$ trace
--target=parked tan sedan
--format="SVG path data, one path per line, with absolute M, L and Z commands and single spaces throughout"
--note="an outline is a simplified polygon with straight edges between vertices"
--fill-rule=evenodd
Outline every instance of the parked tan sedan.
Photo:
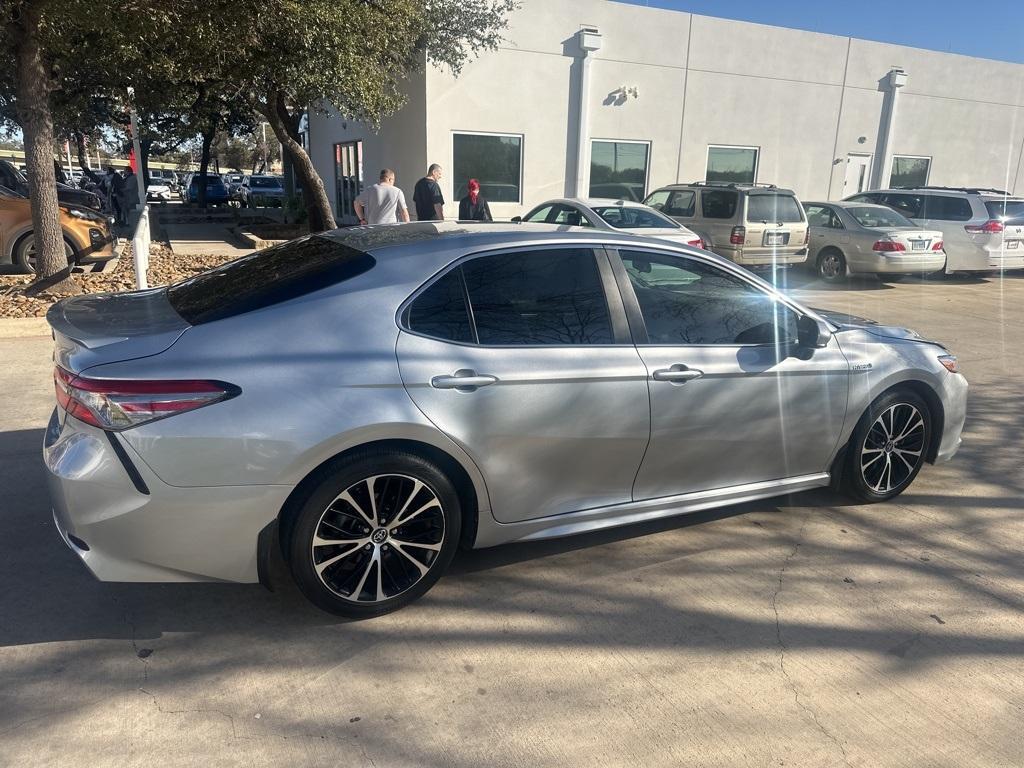
M 829 281 L 841 280 L 850 274 L 864 273 L 877 275 L 882 279 L 896 279 L 907 274 L 929 274 L 943 269 L 946 260 L 941 231 L 923 230 L 901 214 L 886 206 L 851 202 L 806 202 L 804 206 L 809 224 L 810 248 L 808 263 L 822 279 Z

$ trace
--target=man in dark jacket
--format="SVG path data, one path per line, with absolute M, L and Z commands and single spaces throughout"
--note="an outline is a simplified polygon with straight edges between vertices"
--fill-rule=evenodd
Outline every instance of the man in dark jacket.
M 418 221 L 444 220 L 443 208 L 445 201 L 438 182 L 442 175 L 441 167 L 437 163 L 430 165 L 427 175 L 416 183 L 413 197 Z

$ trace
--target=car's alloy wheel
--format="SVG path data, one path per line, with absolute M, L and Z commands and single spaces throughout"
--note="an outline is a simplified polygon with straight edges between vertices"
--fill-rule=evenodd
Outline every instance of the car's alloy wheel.
M 419 455 L 383 448 L 341 459 L 321 472 L 323 479 L 286 518 L 284 533 L 287 554 L 295 581 L 308 598 L 327 611 L 352 618 L 374 617 L 398 609 L 425 594 L 447 568 L 458 545 L 461 529 L 460 498 L 448 477 L 435 465 Z
M 845 276 L 845 260 L 840 252 L 833 250 L 828 250 L 820 255 L 818 262 L 818 272 L 820 277 L 827 281 L 836 281 Z
M 19 244 L 14 255 L 15 262 L 24 270 L 35 274 L 37 257 L 35 241 L 34 236 L 30 234 Z M 74 251 L 66 239 L 63 243 L 65 255 L 69 264 L 71 263 L 74 257 Z
M 895 497 L 908 487 L 920 470 L 926 458 L 931 440 L 931 416 L 927 405 L 920 396 L 909 390 L 890 392 L 877 400 L 859 422 L 848 446 L 844 482 L 849 492 L 861 501 L 870 502 L 882 501 Z
M 336 497 L 320 516 L 310 550 L 314 570 L 325 587 L 343 599 L 358 603 L 378 603 L 401 595 L 421 580 L 429 571 L 443 545 L 445 522 L 442 506 L 436 494 L 428 485 L 413 477 L 389 474 L 371 476 L 352 485 Z
M 925 421 L 921 413 L 910 403 L 898 403 L 889 407 L 879 415 L 868 431 L 860 451 L 860 461 L 862 478 L 865 484 L 876 493 L 883 494 L 899 489 L 907 483 L 923 461 L 924 451 Z

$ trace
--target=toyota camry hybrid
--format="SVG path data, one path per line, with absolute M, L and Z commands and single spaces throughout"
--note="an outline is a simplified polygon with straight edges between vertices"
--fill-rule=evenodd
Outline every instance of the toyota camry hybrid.
M 276 546 L 304 594 L 323 609 L 352 618 L 384 614 L 421 597 L 443 573 L 457 549 L 563 536 L 830 485 L 865 503 L 889 500 L 909 487 L 925 462 L 946 462 L 959 449 L 968 386 L 949 350 L 908 330 L 805 308 L 741 267 L 689 246 L 616 233 L 530 224 L 412 224 L 338 230 L 259 251 L 166 288 L 67 299 L 51 308 L 57 402 L 43 445 L 57 525 L 63 538 L 101 581 L 261 581 Z

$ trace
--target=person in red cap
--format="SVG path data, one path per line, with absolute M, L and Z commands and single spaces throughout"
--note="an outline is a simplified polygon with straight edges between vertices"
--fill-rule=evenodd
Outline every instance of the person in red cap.
M 468 193 L 459 203 L 459 221 L 493 221 L 487 201 L 480 193 L 480 183 L 475 179 L 470 179 L 467 185 Z

